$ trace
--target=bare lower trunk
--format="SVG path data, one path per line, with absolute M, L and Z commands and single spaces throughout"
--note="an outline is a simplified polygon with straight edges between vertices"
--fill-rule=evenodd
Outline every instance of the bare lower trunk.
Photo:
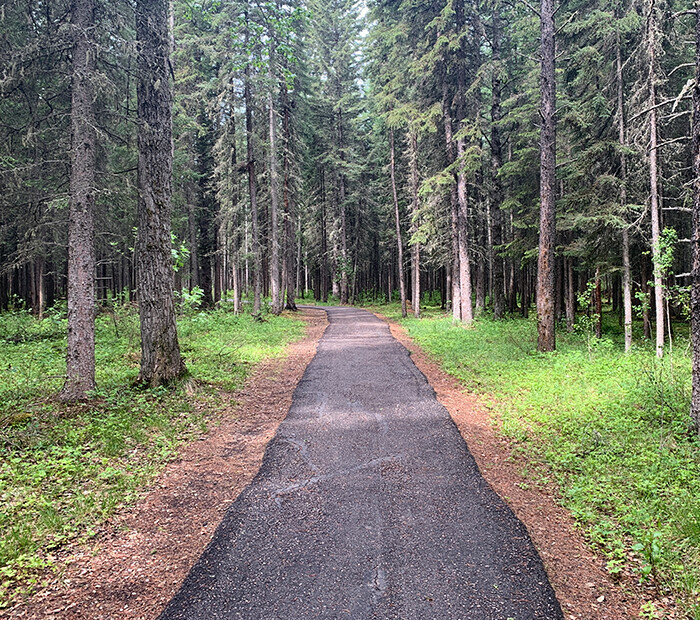
M 554 0 L 541 0 L 541 106 L 540 111 L 542 120 L 541 135 L 540 211 L 540 233 L 538 263 L 537 298 L 538 324 L 538 350 L 544 352 L 554 351 L 556 346 L 554 305 L 555 299 L 555 250 L 556 228 L 555 212 L 556 166 L 556 104 L 554 14 Z
M 275 78 L 273 70 L 274 62 L 274 50 L 271 43 L 269 70 L 270 87 L 268 93 L 269 135 L 270 205 L 270 274 L 271 308 L 273 314 L 280 314 L 282 310 L 282 304 L 280 286 L 280 250 L 279 227 L 279 188 L 277 154 L 277 116 L 275 106 L 274 88 Z
M 340 252 L 341 256 L 340 291 L 340 300 L 341 304 L 347 304 L 349 296 L 349 282 L 348 278 L 350 266 L 347 243 L 347 222 L 346 195 L 346 185 L 345 174 L 342 169 L 339 174 L 339 199 L 340 221 Z M 338 140 L 339 150 L 341 154 L 341 161 L 344 148 L 344 135 L 342 111 L 338 110 Z
M 251 86 L 250 64 L 251 60 L 249 58 L 244 71 L 244 92 L 246 121 L 247 161 L 248 179 L 251 221 L 253 280 L 254 298 L 253 313 L 258 314 L 261 309 L 262 267 L 261 263 L 262 257 L 259 227 L 259 221 L 257 201 L 257 185 L 253 144 L 254 135 L 253 116 L 253 106 Z M 246 24 L 245 39 L 246 49 L 248 48 L 249 36 L 248 15 L 246 10 Z
M 284 236 L 285 242 L 283 251 L 284 255 L 284 279 L 286 290 L 286 309 L 296 311 L 297 307 L 295 301 L 297 282 L 299 278 L 300 245 L 298 251 L 297 262 L 295 266 L 295 254 L 297 250 L 295 242 L 295 210 L 292 204 L 290 182 L 291 171 L 290 160 L 291 136 L 289 103 L 287 87 L 284 81 L 282 87 L 283 111 L 284 146 L 284 158 L 283 162 L 284 174 L 283 196 L 284 214 Z
M 138 100 L 138 185 L 139 189 L 138 210 L 137 265 L 142 348 L 142 355 L 139 381 L 152 386 L 168 382 L 182 375 L 185 370 L 178 343 L 173 295 L 173 277 L 171 241 L 171 192 L 173 149 L 172 134 L 172 93 L 170 83 L 169 54 L 168 2 L 164 0 L 138 0 L 136 6 L 136 29 L 139 51 L 137 96 Z
M 400 221 L 400 217 L 398 197 L 395 175 L 395 152 L 394 133 L 392 129 L 390 132 L 390 172 L 395 215 L 395 222 L 397 242 L 398 264 L 399 283 L 402 317 L 407 317 L 407 305 L 404 269 L 403 246 Z M 391 293 L 389 300 L 391 302 Z
M 649 282 L 649 274 L 647 257 L 642 255 L 641 278 L 641 288 L 646 300 L 645 307 L 642 314 L 643 324 L 644 340 L 651 340 L 651 314 L 650 310 L 651 302 L 651 294 Z
M 197 227 L 195 207 L 195 197 L 191 182 L 189 180 L 185 185 L 185 196 L 187 201 L 188 217 L 188 229 L 190 249 L 189 264 L 190 262 L 190 291 L 194 288 L 199 286 L 200 282 L 199 273 L 199 263 L 198 259 L 199 253 L 199 249 L 197 237 Z
M 454 183 L 451 189 L 451 253 L 452 257 L 451 270 L 451 297 L 453 321 L 457 322 L 461 320 L 461 300 L 459 242 L 459 208 L 457 192 L 457 176 L 453 174 Z M 456 157 L 456 151 L 453 134 L 452 120 L 447 79 L 447 75 L 443 73 L 443 82 L 442 86 L 443 92 L 442 100 L 443 116 L 448 164 L 454 164 Z
M 451 192 L 451 233 L 452 255 L 452 311 L 453 321 L 457 322 L 461 321 L 462 314 L 461 297 L 459 239 L 459 208 L 457 194 L 456 180 Z
M 88 392 L 95 388 L 95 259 L 94 236 L 96 138 L 92 80 L 95 72 L 95 54 L 93 37 L 95 10 L 94 0 L 75 0 L 73 7 L 72 24 L 74 31 L 71 126 L 71 165 L 69 227 L 68 292 L 67 375 L 60 397 L 64 400 L 79 400 L 87 398 Z
M 415 318 L 420 318 L 420 244 L 415 238 L 418 231 L 419 207 L 419 184 L 417 142 L 417 136 L 414 130 L 409 130 L 409 156 L 411 180 L 412 202 L 412 231 L 414 238 L 412 241 L 412 305 Z
M 596 271 L 595 279 L 594 298 L 595 324 L 595 334 L 598 339 L 602 338 L 602 296 L 600 274 L 600 270 L 599 267 Z
M 690 415 L 696 431 L 700 433 L 700 1 L 696 0 L 696 78 L 693 93 L 693 123 L 692 127 L 693 145 L 693 202 L 692 261 L 691 316 L 691 336 L 693 353 L 692 360 L 692 391 Z
M 627 177 L 627 163 L 624 151 L 626 144 L 626 131 L 624 111 L 624 91 L 623 66 L 619 31 L 616 35 L 616 68 L 617 90 L 617 104 L 619 143 L 622 148 L 620 157 L 621 169 L 621 181 L 620 202 L 623 213 L 626 207 L 627 197 L 626 189 Z M 623 289 L 624 321 L 625 351 L 630 352 L 632 345 L 632 322 L 633 318 L 632 311 L 631 272 L 629 249 L 630 244 L 629 237 L 629 227 L 622 230 L 622 265 L 623 271 L 622 275 Z
M 660 245 L 661 231 L 658 178 L 658 135 L 656 101 L 656 31 L 655 9 L 652 3 L 648 21 L 649 33 L 649 106 L 651 110 L 649 114 L 650 148 L 649 163 L 652 242 L 653 275 L 654 287 L 656 326 L 656 354 L 659 358 L 663 357 L 664 347 L 664 303 L 663 280 L 660 263 Z
M 501 61 L 500 48 L 501 26 L 499 11 L 500 6 L 495 5 L 492 15 L 492 44 L 493 56 L 491 118 L 491 157 L 493 181 L 493 204 L 491 214 L 491 246 L 492 268 L 491 275 L 493 282 L 492 291 L 493 315 L 495 319 L 503 318 L 505 309 L 504 290 L 504 274 L 502 266 L 502 260 L 498 255 L 499 247 L 502 243 L 502 188 L 498 173 L 503 163 L 501 131 L 500 126 L 502 113 L 501 108 Z
M 566 275 L 567 281 L 565 307 L 566 305 L 566 310 L 567 332 L 573 332 L 575 323 L 576 293 L 575 288 L 575 282 L 573 266 L 571 259 L 566 260 Z

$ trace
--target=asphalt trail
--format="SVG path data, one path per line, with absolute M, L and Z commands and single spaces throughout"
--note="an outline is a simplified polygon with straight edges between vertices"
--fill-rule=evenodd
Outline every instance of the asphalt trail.
M 295 393 L 291 410 L 267 449 L 261 470 L 228 511 L 212 541 L 161 616 L 161 620 L 271 619 L 473 619 L 514 620 L 562 618 L 561 610 L 524 526 L 484 481 L 462 437 L 425 378 L 383 322 L 367 312 L 351 308 L 328 308 L 329 326 Z

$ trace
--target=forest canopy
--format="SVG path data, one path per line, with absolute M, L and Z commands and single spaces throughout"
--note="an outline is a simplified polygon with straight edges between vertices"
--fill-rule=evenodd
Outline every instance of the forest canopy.
M 79 293 L 102 304 L 143 299 L 158 283 L 168 290 L 210 306 L 230 298 L 237 313 L 249 297 L 252 311 L 294 309 L 296 298 L 312 292 L 316 300 L 338 299 L 342 303 L 397 298 L 418 317 L 423 296 L 437 297 L 457 322 L 469 324 L 478 313 L 528 315 L 536 303 L 541 351 L 555 349 L 555 324 L 571 330 L 581 309 L 600 319 L 604 296 L 619 315 L 629 350 L 637 323 L 644 338 L 655 338 L 657 356 L 663 356 L 673 322 L 690 318 L 694 168 L 692 114 L 696 48 L 693 4 L 664 0 L 530 2 L 441 0 L 437 1 L 276 1 L 132 2 L 16 0 L 3 5 L 0 51 L 4 69 L 0 85 L 0 308 L 24 306 L 39 315 L 68 296 L 70 311 L 71 253 L 84 246 L 94 267 L 94 289 Z M 149 266 L 146 225 L 167 235 L 159 240 L 171 265 L 156 277 L 139 272 L 139 254 Z M 138 207 L 148 169 L 157 177 L 152 196 L 163 196 L 164 219 L 148 224 Z M 167 133 L 147 136 L 152 127 L 145 108 L 167 88 L 159 122 Z M 164 25 L 160 31 L 139 27 L 139 11 L 148 6 Z M 77 219 L 82 186 L 94 223 Z M 172 162 L 158 160 L 172 142 Z M 90 159 L 77 157 L 89 142 Z

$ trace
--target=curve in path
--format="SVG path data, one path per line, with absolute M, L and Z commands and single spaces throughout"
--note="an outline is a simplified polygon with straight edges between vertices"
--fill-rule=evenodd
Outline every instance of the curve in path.
M 294 395 L 291 411 L 268 446 L 260 472 L 230 508 L 211 542 L 161 616 L 161 620 L 234 618 L 280 620 L 323 618 L 384 619 L 559 619 L 561 611 L 541 562 L 522 523 L 484 481 L 462 437 L 426 379 L 411 361 L 408 351 L 393 338 L 386 324 L 368 312 L 352 308 L 328 308 L 329 325 Z

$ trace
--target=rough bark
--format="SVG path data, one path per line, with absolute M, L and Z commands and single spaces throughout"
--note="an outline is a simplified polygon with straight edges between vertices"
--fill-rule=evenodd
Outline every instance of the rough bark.
M 407 308 L 406 291 L 404 269 L 403 246 L 401 230 L 399 205 L 395 174 L 395 152 L 394 131 L 390 129 L 390 171 L 395 217 L 395 222 L 397 242 L 398 264 L 399 285 L 402 315 L 405 319 L 407 315 Z
M 94 236 L 96 139 L 92 81 L 95 71 L 95 47 L 93 37 L 95 14 L 95 0 L 74 0 L 72 11 L 72 27 L 74 32 L 71 125 L 71 157 L 68 274 L 68 291 L 67 370 L 66 381 L 59 397 L 66 401 L 86 399 L 90 390 L 95 390 L 95 257 Z
M 139 189 L 138 213 L 137 264 L 142 350 L 139 382 L 153 386 L 168 382 L 182 375 L 185 370 L 178 343 L 173 295 L 173 273 L 171 247 L 171 191 L 173 152 L 172 131 L 172 93 L 170 81 L 169 48 L 169 6 L 167 0 L 138 0 L 136 4 L 136 35 L 139 46 L 137 95 L 138 103 L 138 185 Z
M 692 125 L 693 165 L 693 173 L 692 254 L 691 321 L 692 357 L 692 378 L 691 419 L 697 432 L 700 432 L 700 0 L 695 1 L 696 14 L 695 32 L 696 38 L 696 78 L 693 93 L 693 121 Z
M 541 0 L 541 75 L 540 79 L 541 103 L 540 112 L 542 121 L 541 134 L 540 210 L 540 230 L 537 287 L 538 336 L 538 350 L 544 352 L 554 351 L 556 346 L 555 335 L 555 247 L 556 231 L 555 208 L 556 174 L 556 117 L 555 48 L 554 13 L 554 0 Z

